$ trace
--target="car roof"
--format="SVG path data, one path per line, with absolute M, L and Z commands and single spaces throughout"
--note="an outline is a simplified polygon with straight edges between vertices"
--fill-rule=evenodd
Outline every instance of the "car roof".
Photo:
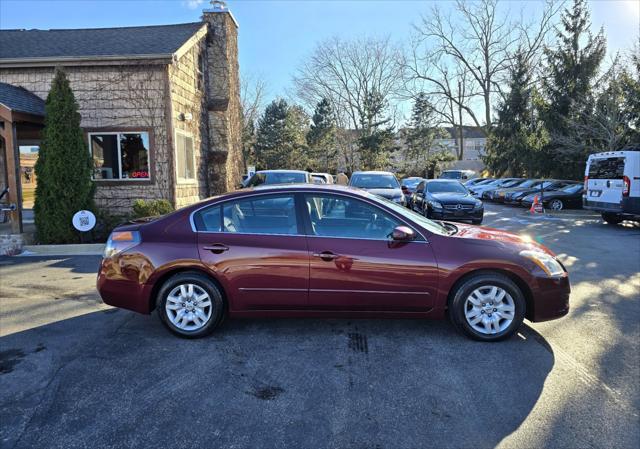
M 293 170 L 279 169 L 275 169 L 273 170 L 262 170 L 255 172 L 258 173 L 292 173 L 303 174 L 307 174 L 308 172 L 301 170 Z
M 386 175 L 390 175 L 395 176 L 392 172 L 384 171 L 357 171 L 353 173 L 352 176 L 358 174 L 373 174 Z

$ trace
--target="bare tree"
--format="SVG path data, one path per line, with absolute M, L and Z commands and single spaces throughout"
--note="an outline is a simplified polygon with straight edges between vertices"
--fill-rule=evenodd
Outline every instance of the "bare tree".
M 411 55 L 407 58 L 405 67 L 410 80 L 421 81 L 432 88 L 420 86 L 420 90 L 439 96 L 455 106 L 459 113 L 463 111 L 475 125 L 488 130 L 493 122 L 491 115 L 495 94 L 502 94 L 501 87 L 511 65 L 516 49 L 521 48 L 529 60 L 535 60 L 540 54 L 553 18 L 559 9 L 553 0 L 548 0 L 539 20 L 528 23 L 513 24 L 506 14 L 498 13 L 498 0 L 483 0 L 476 2 L 457 0 L 455 6 L 455 16 L 443 12 L 438 6 L 434 6 L 429 15 L 423 16 L 415 28 Z M 451 89 L 452 76 L 465 78 L 459 89 Z
M 254 153 L 253 149 L 255 144 L 256 132 L 256 125 L 264 106 L 264 102 L 267 90 L 266 82 L 262 78 L 251 75 L 242 75 L 240 82 L 240 93 L 242 126 L 242 144 L 243 158 L 245 165 L 250 161 L 255 162 Z

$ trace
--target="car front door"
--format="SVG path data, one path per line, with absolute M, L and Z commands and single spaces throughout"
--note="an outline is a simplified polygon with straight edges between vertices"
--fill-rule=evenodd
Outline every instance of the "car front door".
M 198 232 L 198 246 L 201 259 L 216 276 L 229 296 L 231 310 L 299 309 L 305 307 L 307 303 L 309 272 L 309 258 L 306 241 L 296 209 L 293 195 L 287 194 L 257 195 L 227 202 L 200 210 L 194 214 L 193 222 Z
M 308 213 L 306 227 L 310 259 L 309 307 L 318 310 L 422 311 L 427 311 L 432 307 L 437 287 L 437 266 L 430 246 L 418 233 L 415 241 L 401 243 L 390 240 L 389 235 L 396 226 L 407 224 L 373 203 L 347 196 L 335 194 L 305 194 L 304 199 Z
M 425 187 L 426 183 L 422 180 L 417 186 L 413 195 L 413 209 L 417 211 L 422 212 L 423 208 L 425 191 Z

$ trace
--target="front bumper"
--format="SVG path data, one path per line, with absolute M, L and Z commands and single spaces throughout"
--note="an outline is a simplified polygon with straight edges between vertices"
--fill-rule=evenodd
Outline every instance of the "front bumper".
M 451 221 L 460 220 L 470 220 L 475 221 L 482 220 L 484 212 L 483 208 L 478 209 L 470 210 L 469 211 L 463 210 L 462 211 L 442 209 L 432 209 L 431 214 L 431 218 L 441 220 L 447 220 Z
M 528 310 L 526 318 L 533 322 L 539 322 L 553 320 L 564 316 L 568 314 L 570 307 L 569 303 L 570 293 L 570 284 L 568 276 L 566 275 L 560 278 L 536 277 L 534 283 L 532 290 L 533 300 L 531 305 L 533 310 Z

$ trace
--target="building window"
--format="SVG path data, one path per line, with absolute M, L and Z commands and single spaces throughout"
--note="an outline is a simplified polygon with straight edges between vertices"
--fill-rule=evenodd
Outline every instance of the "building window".
M 89 134 L 90 149 L 93 162 L 93 180 L 150 180 L 149 146 L 149 134 L 145 132 L 98 132 Z
M 193 144 L 193 138 L 191 135 L 178 131 L 176 133 L 176 167 L 178 180 L 183 181 L 193 181 L 196 179 L 195 166 L 196 168 L 195 160 L 195 156 Z

